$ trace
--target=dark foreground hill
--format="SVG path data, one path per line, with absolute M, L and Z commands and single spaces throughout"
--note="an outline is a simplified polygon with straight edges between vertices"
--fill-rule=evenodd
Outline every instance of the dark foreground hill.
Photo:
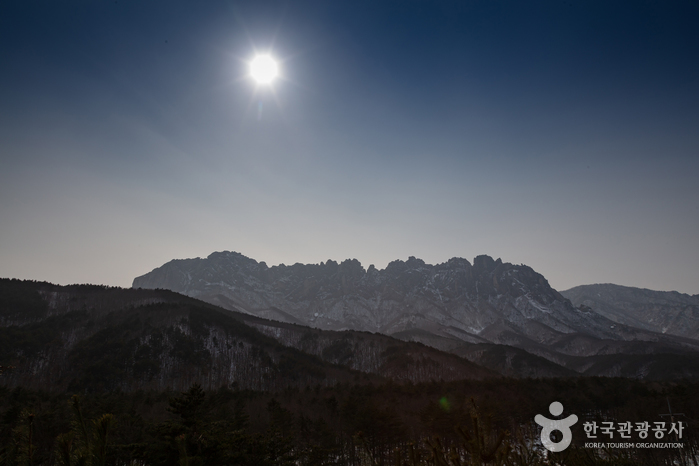
M 0 279 L 0 366 L 15 366 L 0 377 L 0 383 L 10 387 L 19 386 L 56 391 L 89 390 L 183 389 L 197 383 L 206 388 L 235 387 L 259 390 L 279 390 L 288 386 L 331 385 L 344 382 L 363 383 L 386 379 L 416 383 L 436 380 L 482 379 L 502 375 L 518 377 L 569 377 L 578 375 L 615 376 L 660 380 L 699 379 L 699 357 L 690 352 L 657 352 L 648 343 L 612 342 L 627 345 L 625 354 L 616 350 L 594 356 L 578 357 L 550 351 L 546 358 L 512 346 L 486 343 L 464 343 L 449 347 L 451 353 L 411 341 L 411 334 L 396 335 L 407 341 L 369 332 L 320 330 L 294 324 L 268 320 L 247 314 L 227 310 L 166 290 L 124 289 L 85 285 L 63 287 L 44 283 Z
M 45 283 L 2 279 L 0 283 L 0 365 L 15 367 L 0 377 L 1 384 L 53 390 L 90 390 L 183 389 L 197 383 L 206 388 L 230 386 L 260 390 L 277 390 L 288 386 L 333 385 L 337 383 L 379 380 L 384 377 L 412 382 L 492 377 L 496 374 L 459 357 L 414 343 L 407 343 L 384 336 L 358 332 L 346 335 L 336 333 L 320 335 L 308 328 L 296 327 L 297 345 L 290 345 L 281 335 L 281 330 L 261 319 L 246 324 L 247 317 L 167 290 L 137 290 L 81 285 L 63 287 Z

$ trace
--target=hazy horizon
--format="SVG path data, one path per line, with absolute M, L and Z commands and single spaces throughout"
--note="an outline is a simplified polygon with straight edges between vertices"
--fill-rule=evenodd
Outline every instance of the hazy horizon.
M 329 261 L 334 261 L 339 264 L 346 260 L 358 260 L 365 271 L 372 265 L 378 270 L 382 271 L 387 267 L 390 262 L 397 261 L 406 262 L 412 257 L 400 258 L 389 261 L 382 265 L 378 265 L 373 262 L 367 263 L 355 258 L 350 258 L 338 259 L 330 258 L 316 262 L 302 262 L 298 261 L 283 263 L 271 263 L 251 257 L 241 253 L 244 256 L 254 260 L 259 263 L 264 262 L 269 268 L 283 265 L 290 266 L 299 263 L 305 265 L 315 265 Z M 564 291 L 578 286 L 593 285 L 604 285 L 609 284 L 644 289 L 648 288 L 609 282 L 599 282 L 583 283 L 564 288 L 554 286 L 546 276 L 544 276 L 552 287 L 558 291 Z M 78 285 L 83 284 L 113 286 L 124 288 L 131 288 L 131 283 L 124 285 L 117 285 L 104 283 L 88 282 L 50 282 L 59 285 Z M 134 279 L 147 274 L 174 260 L 193 260 L 197 259 L 202 260 L 207 259 L 208 256 L 197 256 L 193 257 L 174 258 L 162 264 L 140 274 L 134 277 Z M 470 258 L 465 257 L 455 256 L 445 260 L 432 262 L 426 261 L 419 257 L 411 256 L 417 259 L 422 260 L 429 266 L 439 265 L 447 262 L 451 259 L 456 258 L 466 259 L 473 266 L 475 256 Z M 25 280 L 48 281 L 39 279 L 15 277 L 0 277 L 9 279 L 16 278 Z M 489 256 L 496 260 L 500 259 L 504 263 L 511 262 L 498 257 Z M 654 291 L 666 291 L 670 292 L 674 291 L 678 292 L 680 291 L 672 289 L 664 290 L 651 289 Z M 231 252 L 239 253 L 239 251 L 222 251 L 213 251 L 212 253 Z M 513 263 L 513 265 L 522 265 L 531 266 L 528 264 Z M 692 293 L 687 293 L 679 292 L 685 294 L 692 295 Z M 535 272 L 542 273 L 535 269 Z
M 270 265 L 353 259 L 382 268 L 391 261 L 415 256 L 431 264 L 483 254 L 536 269 L 557 291 L 598 282 L 699 295 L 699 28 L 699 5 L 695 2 L 603 2 L 423 1 L 347 2 L 229 1 L 206 4 L 120 1 L 116 2 L 4 2 L 0 12 L 0 276 L 63 283 L 93 283 L 129 287 L 133 279 L 173 259 L 204 257 L 216 251 L 233 250 Z M 280 61 L 281 77 L 268 88 L 257 87 L 248 76 L 248 62 L 256 52 L 269 52 Z

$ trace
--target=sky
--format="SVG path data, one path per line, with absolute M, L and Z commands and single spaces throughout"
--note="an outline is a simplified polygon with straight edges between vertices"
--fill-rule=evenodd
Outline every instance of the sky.
M 415 256 L 432 264 L 484 254 L 532 267 L 560 291 L 581 284 L 606 283 L 699 294 L 699 8 L 697 1 L 510 1 L 492 0 L 187 1 L 9 0 L 0 3 L 0 277 L 122 286 L 168 261 L 230 250 L 273 265 L 356 258 L 366 267 Z M 269 86 L 259 86 L 249 77 L 249 62 L 256 53 L 269 53 L 279 61 L 280 77 Z

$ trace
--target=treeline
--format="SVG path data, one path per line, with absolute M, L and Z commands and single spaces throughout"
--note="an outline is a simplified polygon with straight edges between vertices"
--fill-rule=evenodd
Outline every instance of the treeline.
M 196 385 L 184 392 L 91 393 L 55 395 L 19 388 L 0 388 L 0 465 L 305 465 L 446 465 L 496 464 L 500 465 L 695 464 L 699 451 L 693 413 L 699 412 L 698 384 L 686 383 L 646 383 L 624 379 L 582 378 L 578 379 L 464 381 L 447 383 L 362 385 L 340 384 L 333 387 L 310 386 L 271 393 L 225 388 L 206 392 Z M 668 400 L 685 427 L 682 436 L 683 449 L 586 449 L 583 421 L 669 421 L 658 415 L 668 413 Z M 532 421 L 536 414 L 548 415 L 548 405 L 554 400 L 564 403 L 564 417 L 574 412 L 580 420 L 573 430 L 573 445 L 562 453 L 546 453 L 539 439 L 539 427 Z

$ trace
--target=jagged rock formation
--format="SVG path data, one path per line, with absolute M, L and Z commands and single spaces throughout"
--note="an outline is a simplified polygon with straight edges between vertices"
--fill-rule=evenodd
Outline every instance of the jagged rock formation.
M 331 330 L 360 330 L 383 333 L 407 340 L 419 341 L 441 349 L 455 352 L 464 344 L 492 343 L 518 347 L 558 364 L 566 364 L 567 357 L 630 352 L 630 341 L 645 341 L 634 349 L 647 353 L 683 348 L 697 349 L 697 343 L 674 339 L 649 331 L 619 324 L 589 309 L 578 309 L 549 285 L 545 278 L 527 266 L 505 263 L 487 256 L 477 256 L 472 264 L 466 259 L 454 258 L 442 264 L 431 265 L 413 257 L 392 262 L 383 271 L 371 266 L 365 270 L 357 260 L 314 264 L 270 267 L 235 252 L 217 252 L 204 259 L 174 260 L 134 280 L 133 288 L 167 288 L 229 309 L 267 318 Z
M 679 293 L 675 291 L 670 292 L 658 291 L 608 284 L 595 284 L 575 287 L 560 293 L 577 306 L 583 306 L 606 317 L 615 322 L 660 333 L 680 336 L 699 340 L 699 295 L 691 295 Z

